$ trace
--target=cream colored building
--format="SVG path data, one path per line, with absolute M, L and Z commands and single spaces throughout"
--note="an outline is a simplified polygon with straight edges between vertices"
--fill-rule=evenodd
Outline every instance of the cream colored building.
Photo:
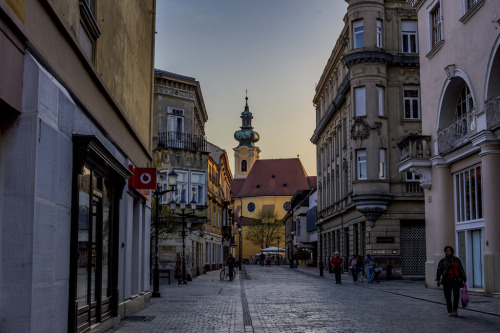
M 362 255 L 371 254 L 385 270 L 382 276 L 398 277 L 424 277 L 425 238 L 424 197 L 417 178 L 410 173 L 400 173 L 396 165 L 399 161 L 398 141 L 408 135 L 421 134 L 420 87 L 418 50 L 417 17 L 411 6 L 400 0 L 347 0 L 348 8 L 344 19 L 345 25 L 339 36 L 318 83 L 313 101 L 316 108 L 316 128 L 311 140 L 317 146 L 317 193 L 318 219 L 323 218 L 321 238 L 317 240 L 323 247 L 322 257 L 326 266 L 334 252 L 338 250 L 346 263 L 352 254 Z
M 497 202 L 500 197 L 500 177 L 498 170 L 500 163 L 500 39 L 499 2 L 484 0 L 451 1 L 435 0 L 409 0 L 418 13 L 418 29 L 420 56 L 423 134 L 402 142 L 402 157 L 398 169 L 420 175 L 421 186 L 425 189 L 425 205 L 427 244 L 426 261 L 426 282 L 428 286 L 436 286 L 434 281 L 438 261 L 443 255 L 443 248 L 450 244 L 465 265 L 469 289 L 487 293 L 500 292 L 500 207 Z M 419 147 L 424 147 L 425 155 Z

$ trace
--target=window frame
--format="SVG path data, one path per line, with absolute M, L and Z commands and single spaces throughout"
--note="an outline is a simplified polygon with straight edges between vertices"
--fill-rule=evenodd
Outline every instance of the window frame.
M 192 171 L 191 172 L 190 176 L 191 184 L 191 198 L 196 201 L 198 205 L 204 205 L 205 203 L 206 192 L 205 189 L 205 178 L 206 174 L 202 172 Z M 201 181 L 199 182 L 194 182 L 193 179 L 193 175 L 197 176 L 201 176 Z M 202 199 L 200 200 L 195 200 L 196 195 L 198 199 Z
M 246 208 L 247 212 L 251 214 L 252 214 L 256 211 L 257 207 L 258 206 L 254 203 L 256 202 L 251 201 L 247 203 Z M 252 211 L 251 209 L 250 211 L 249 206 L 251 203 L 254 207 Z
M 352 26 L 353 45 L 353 49 L 357 49 L 365 47 L 364 46 L 364 24 L 363 20 L 356 20 L 358 21 L 353 21 Z M 358 37 L 361 36 L 361 40 L 358 41 L 357 37 Z M 357 31 L 356 30 L 357 28 L 361 28 L 361 30 Z M 362 45 L 358 45 L 358 43 L 360 44 Z
M 418 22 L 414 20 L 403 20 L 401 26 L 401 41 L 402 45 L 401 52 L 404 53 L 418 53 Z M 415 50 L 412 50 L 412 47 L 411 38 L 413 35 L 415 39 Z M 409 24 L 415 25 L 414 29 L 409 29 L 405 28 L 405 22 L 407 27 Z M 408 36 L 406 44 L 405 42 L 405 36 Z M 405 43 L 408 49 L 409 50 L 405 51 Z
M 376 39 L 377 47 L 379 48 L 383 48 L 383 21 L 379 19 L 377 19 L 376 22 L 376 33 L 377 37 Z
M 385 87 L 381 86 L 377 86 L 378 107 L 378 115 L 381 117 L 385 117 L 386 113 L 385 112 Z
M 367 154 L 366 149 L 359 149 L 357 150 L 356 151 L 356 179 L 359 180 L 364 180 L 368 179 L 367 174 Z M 364 177 L 362 173 L 362 172 L 364 171 Z M 364 159 L 360 159 L 363 158 L 364 156 Z
M 354 107 L 355 117 L 366 117 L 366 88 L 365 86 L 362 86 L 354 88 Z M 362 109 L 361 106 L 361 97 L 363 98 L 362 105 Z M 358 94 L 363 93 L 362 96 Z
M 403 89 L 403 119 L 406 120 L 421 120 L 421 116 L 420 97 L 420 88 L 417 86 L 404 86 Z M 405 95 L 405 91 L 409 91 L 412 90 L 416 90 L 418 95 L 415 99 L 415 97 L 406 97 Z M 410 117 L 406 117 L 406 100 L 410 101 Z M 413 101 L 417 101 L 417 110 L 418 115 L 417 118 L 413 117 L 414 110 L 413 109 Z
M 383 148 L 380 148 L 379 153 L 379 179 L 383 179 L 383 180 L 387 179 L 387 149 Z
M 454 173 L 453 172 L 454 194 L 454 215 L 456 225 L 460 224 L 480 221 L 484 221 L 484 202 L 482 188 L 482 167 L 479 163 L 472 166 Z M 471 171 L 474 171 L 474 184 L 472 184 L 471 177 Z M 470 214 L 469 217 L 466 215 Z

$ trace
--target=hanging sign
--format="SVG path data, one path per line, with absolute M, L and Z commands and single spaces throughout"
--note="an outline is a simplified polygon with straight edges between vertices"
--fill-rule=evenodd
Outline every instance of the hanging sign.
M 136 168 L 130 165 L 129 169 L 133 172 L 133 176 L 129 178 L 129 186 L 138 189 L 156 189 L 156 178 L 157 180 L 156 172 L 156 168 Z

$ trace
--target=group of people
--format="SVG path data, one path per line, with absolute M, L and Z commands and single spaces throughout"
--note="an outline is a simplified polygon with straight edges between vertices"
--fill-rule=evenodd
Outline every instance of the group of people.
M 454 249 L 450 246 L 445 246 L 444 251 L 445 257 L 439 261 L 436 276 L 436 282 L 438 287 L 443 286 L 443 289 L 449 316 L 458 316 L 458 307 L 460 299 L 460 292 L 466 282 L 466 274 L 460 259 L 454 255 Z M 363 262 L 361 257 L 353 254 L 349 262 L 349 267 L 352 273 L 354 283 L 358 282 L 358 275 L 362 270 L 362 266 Z M 335 252 L 330 262 L 334 271 L 336 284 L 341 284 L 341 274 L 343 259 L 340 257 L 338 252 Z M 368 282 L 372 283 L 372 272 L 375 265 L 374 259 L 368 253 L 364 260 L 364 264 L 366 268 L 366 274 Z
M 354 283 L 357 283 L 359 274 L 363 272 L 363 263 L 366 269 L 367 282 L 372 283 L 372 273 L 375 262 L 369 253 L 364 260 L 364 262 L 362 257 L 355 254 L 353 254 L 349 262 L 349 268 L 352 274 Z M 335 274 L 335 278 L 336 284 L 341 284 L 341 273 L 343 260 L 340 256 L 338 252 L 335 252 L 333 257 L 331 258 L 330 263 L 333 268 Z

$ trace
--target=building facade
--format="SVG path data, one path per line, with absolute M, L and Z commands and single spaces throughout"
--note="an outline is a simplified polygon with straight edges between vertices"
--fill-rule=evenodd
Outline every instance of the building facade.
M 231 213 L 229 212 L 231 200 L 230 186 L 233 179 L 226 151 L 209 142 L 208 141 L 207 146 L 210 153 L 208 161 L 208 201 L 209 223 L 205 226 L 206 252 L 206 264 L 208 269 L 217 269 L 221 267 L 231 250 L 233 234 L 233 228 L 231 218 L 230 220 Z
M 436 286 L 434 280 L 438 262 L 443 256 L 443 247 L 451 245 L 464 264 L 469 288 L 480 292 L 491 293 L 500 292 L 500 229 L 498 221 L 499 214 L 497 200 L 500 189 L 500 178 L 496 169 L 500 164 L 499 146 L 500 124 L 500 53 L 499 22 L 495 15 L 499 9 L 497 1 L 477 0 L 457 1 L 453 2 L 437 0 L 419 1 L 406 1 L 418 11 L 418 28 L 420 57 L 423 127 L 422 136 L 410 137 L 401 144 L 401 158 L 399 169 L 404 172 L 410 171 L 419 176 L 421 185 L 425 190 L 425 205 L 427 241 L 426 264 L 426 282 L 428 286 Z M 425 147 L 425 155 L 418 147 Z
M 181 201 L 187 204 L 194 200 L 197 206 L 197 211 L 188 213 L 198 216 L 176 216 L 176 228 L 164 239 L 160 239 L 158 252 L 160 269 L 174 269 L 176 253 L 185 254 L 186 272 L 192 276 L 202 274 L 206 263 L 206 250 L 203 230 L 205 224 L 209 218 L 207 207 L 208 181 L 207 176 L 209 153 L 205 136 L 205 124 L 208 118 L 199 82 L 193 78 L 157 69 L 155 70 L 154 89 L 153 138 L 154 150 L 153 155 L 154 165 L 157 169 L 157 181 L 162 189 L 169 189 L 168 180 L 168 174 L 173 171 L 177 174 L 177 184 L 175 192 L 166 193 L 161 199 L 160 204 L 167 205 L 173 200 L 179 204 Z M 187 214 L 176 209 L 174 212 L 178 214 Z
M 423 192 L 418 183 L 418 177 L 410 173 L 400 173 L 397 164 L 399 160 L 398 141 L 409 135 L 421 134 L 420 89 L 418 51 L 417 17 L 415 12 L 405 1 L 387 0 L 383 1 L 349 0 L 344 27 L 337 40 L 317 86 L 313 101 L 316 108 L 316 128 L 311 140 L 317 146 L 318 204 L 318 219 L 322 219 L 323 252 L 321 256 L 325 267 L 336 250 L 344 258 L 345 266 L 351 254 L 362 255 L 371 254 L 384 269 L 383 277 L 424 277 L 425 228 Z
M 128 2 L 45 0 L 0 0 L 0 188 L 0 252 L 2 264 L 0 271 L 0 286 L 3 291 L 0 303 L 0 321 L 4 332 L 69 332 L 102 331 L 110 327 L 120 318 L 149 302 L 149 257 L 150 204 L 146 197 L 126 183 L 130 175 L 129 166 L 151 167 L 151 138 L 152 86 L 155 26 L 155 1 Z

